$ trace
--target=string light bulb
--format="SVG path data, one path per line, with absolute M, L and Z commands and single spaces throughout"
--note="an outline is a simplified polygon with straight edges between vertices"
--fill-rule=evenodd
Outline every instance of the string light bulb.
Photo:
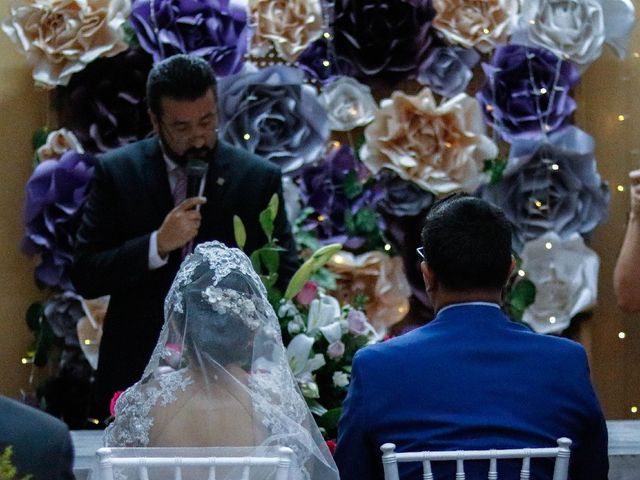
M 246 141 L 250 140 L 251 137 L 249 133 L 246 133 L 243 135 L 243 139 Z
M 619 116 L 618 114 L 617 120 L 621 122 L 625 121 L 625 115 L 621 114 Z
M 541 95 L 545 95 L 547 93 L 547 89 L 543 87 L 541 88 L 540 89 L 540 93 Z
M 324 67 L 328 67 L 330 66 L 330 62 L 327 60 L 323 60 L 322 64 Z
M 524 277 L 526 275 L 525 271 L 521 269 L 519 270 L 518 270 L 517 274 L 519 275 L 517 276 Z
M 391 250 L 391 245 L 387 243 L 386 245 L 385 243 L 384 250 L 388 252 L 389 251 Z
M 553 247 L 553 246 L 551 242 L 547 242 L 545 243 L 545 247 L 547 250 L 551 250 Z
M 632 406 L 630 410 L 632 411 L 630 412 L 634 414 L 638 413 L 638 407 L 636 406 Z
M 625 189 L 623 185 L 618 185 L 617 187 L 617 191 L 620 192 L 624 192 Z
M 621 339 L 627 338 L 626 337 L 626 333 L 624 331 L 620 331 L 618 334 L 618 338 Z
M 549 321 L 551 324 L 555 324 L 557 320 L 555 316 L 551 316 L 549 317 Z
M 489 29 L 485 27 L 484 29 L 483 27 L 483 33 L 487 35 L 491 32 L 490 31 Z
M 550 166 L 551 170 L 556 171 L 558 171 L 560 167 L 559 166 L 559 165 L 555 163 Z
M 331 34 L 328 32 L 324 32 L 323 37 L 328 40 L 331 39 Z

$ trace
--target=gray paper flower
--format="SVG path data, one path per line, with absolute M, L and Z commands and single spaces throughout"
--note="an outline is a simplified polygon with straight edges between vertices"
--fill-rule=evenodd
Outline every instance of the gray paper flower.
M 549 137 L 549 142 L 535 145 L 531 141 L 523 145 L 514 144 L 514 152 L 521 155 L 510 159 L 501 182 L 494 185 L 486 185 L 480 189 L 480 195 L 502 207 L 510 221 L 514 224 L 514 246 L 519 250 L 525 242 L 537 238 L 552 230 L 564 239 L 575 233 L 587 233 L 606 220 L 610 194 L 606 183 L 602 181 L 597 171 L 593 150 L 593 141 L 590 136 L 574 127 L 569 127 L 557 135 Z
M 218 82 L 218 93 L 220 113 L 220 134 L 223 139 L 239 147 L 259 155 L 279 165 L 284 173 L 292 173 L 304 165 L 315 161 L 324 152 L 326 143 L 329 137 L 329 124 L 326 112 L 319 102 L 315 90 L 304 83 L 304 76 L 301 71 L 281 65 L 276 65 L 253 72 L 248 72 L 223 78 Z
M 445 97 L 451 97 L 459 93 L 464 92 L 473 75 L 472 69 L 478 62 L 481 56 L 473 49 L 468 49 L 457 47 L 438 47 L 433 49 L 426 61 L 419 68 L 417 79 L 421 84 L 430 86 L 431 90 Z

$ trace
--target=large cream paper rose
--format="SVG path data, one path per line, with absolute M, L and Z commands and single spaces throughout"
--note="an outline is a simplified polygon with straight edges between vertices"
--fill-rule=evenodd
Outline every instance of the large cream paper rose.
M 128 48 L 122 27 L 130 12 L 130 0 L 18 0 L 11 7 L 9 16 L 2 24 L 3 30 L 25 55 L 34 68 L 33 76 L 37 84 L 50 88 L 60 85 L 67 85 L 73 73 L 80 71 L 88 64 L 98 58 L 114 56 Z
M 563 240 L 554 232 L 549 232 L 544 235 L 525 244 L 522 254 L 522 268 L 526 273 L 527 278 L 533 282 L 536 288 L 535 301 L 524 311 L 523 320 L 539 333 L 554 333 L 561 332 L 569 326 L 572 317 L 594 306 L 597 298 L 597 285 L 599 265 L 599 256 L 586 246 L 578 232 Z
M 499 43 L 505 43 L 511 31 L 512 26 L 518 12 L 518 0 L 489 0 L 479 1 L 457 0 L 433 0 L 433 6 L 436 11 L 436 15 L 433 21 L 433 27 L 439 30 L 449 42 L 469 48 L 474 47 L 481 52 L 488 53 Z
M 408 299 L 411 292 L 405 274 L 401 257 L 391 257 L 379 251 L 372 251 L 357 256 L 343 251 L 333 256 L 326 266 L 331 270 L 339 275 L 338 286 L 334 293 L 342 303 L 353 303 L 358 295 L 366 296 L 368 300 L 366 307 L 366 313 L 369 320 L 379 335 L 383 335 L 389 327 L 398 322 L 405 316 L 409 309 Z
M 321 36 L 323 29 L 323 22 L 321 6 L 319 0 L 249 0 L 249 6 L 253 25 L 255 29 L 252 41 L 251 53 L 256 56 L 265 56 L 273 45 L 280 58 L 293 62 L 306 49 L 309 44 Z
M 462 92 L 438 106 L 430 89 L 425 88 L 414 97 L 399 91 L 394 92 L 390 99 L 383 100 L 374 121 L 365 128 L 365 143 L 360 152 L 361 159 L 374 174 L 383 168 L 392 170 L 405 180 L 412 181 L 422 188 L 438 194 L 459 190 L 472 191 L 483 181 L 483 160 L 497 156 L 497 148 L 494 142 L 485 135 L 485 127 L 478 102 Z

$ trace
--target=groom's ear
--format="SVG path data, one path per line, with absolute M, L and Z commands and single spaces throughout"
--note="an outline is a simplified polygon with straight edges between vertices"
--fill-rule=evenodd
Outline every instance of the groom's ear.
M 424 282 L 426 291 L 430 292 L 437 288 L 439 282 L 435 273 L 427 263 L 424 261 L 420 263 L 420 267 Z

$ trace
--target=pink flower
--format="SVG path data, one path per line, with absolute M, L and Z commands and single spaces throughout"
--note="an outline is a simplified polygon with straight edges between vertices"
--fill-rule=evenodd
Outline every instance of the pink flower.
M 123 390 L 119 390 L 115 392 L 114 393 L 110 401 L 110 407 L 109 405 L 110 414 L 111 416 L 115 416 L 115 409 L 116 403 L 119 397 L 123 394 Z
M 316 296 L 318 289 L 318 287 L 316 283 L 312 281 L 307 281 L 304 285 L 301 291 L 296 295 L 296 299 L 299 304 L 304 305 L 309 305 Z
M 326 444 L 332 456 L 334 455 L 337 443 L 333 440 L 328 440 L 327 439 Z

